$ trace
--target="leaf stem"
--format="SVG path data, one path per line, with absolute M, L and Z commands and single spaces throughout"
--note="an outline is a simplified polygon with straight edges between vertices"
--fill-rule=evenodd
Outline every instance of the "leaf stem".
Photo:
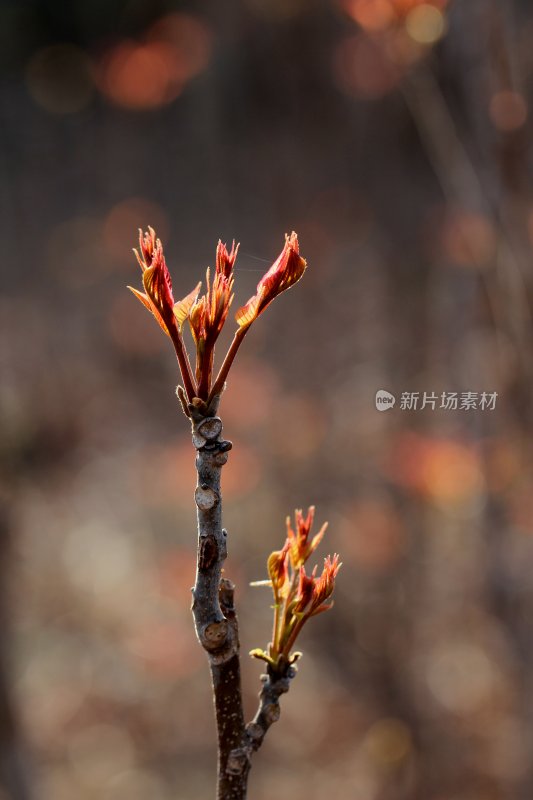
M 197 394 L 196 384 L 193 375 L 187 351 L 176 320 L 173 311 L 171 317 L 169 313 L 164 320 L 174 346 L 187 398 L 190 403 Z
M 207 403 L 209 404 L 212 398 L 222 392 L 228 373 L 238 350 L 250 326 L 249 325 L 245 327 L 239 327 L 235 333 L 234 337 L 222 364 L 216 379 L 211 389 Z

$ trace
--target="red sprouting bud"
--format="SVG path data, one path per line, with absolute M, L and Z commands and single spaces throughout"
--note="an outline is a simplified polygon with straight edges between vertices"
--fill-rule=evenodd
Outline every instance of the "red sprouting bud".
M 172 283 L 163 252 L 161 241 L 156 239 L 155 230 L 150 227 L 145 234 L 139 229 L 139 241 L 140 251 L 134 250 L 135 254 L 143 272 L 143 282 L 145 293 L 141 293 L 132 287 L 128 287 L 135 295 L 153 314 L 165 333 L 169 334 L 167 321 L 173 317 L 174 301 L 172 291 Z
M 235 318 L 240 328 L 247 328 L 259 316 L 275 297 L 296 283 L 302 276 L 306 268 L 306 261 L 299 254 L 299 245 L 296 233 L 292 232 L 290 236 L 287 235 L 284 247 L 279 257 L 258 284 L 256 294 L 249 299 L 247 303 L 236 312 Z
M 303 627 L 311 617 L 331 608 L 332 603 L 327 603 L 334 590 L 336 576 L 341 566 L 338 555 L 329 556 L 325 559 L 322 574 L 317 578 L 317 566 L 309 576 L 303 564 L 317 546 L 325 533 L 326 524 L 309 543 L 309 538 L 314 516 L 314 507 L 310 506 L 305 519 L 300 509 L 295 512 L 295 531 L 291 529 L 289 517 L 287 521 L 288 535 L 282 550 L 271 553 L 267 564 L 269 580 L 260 582 L 272 586 L 274 597 L 274 614 L 272 638 L 267 652 L 257 648 L 250 654 L 267 662 L 275 669 L 283 670 L 285 665 L 293 663 L 301 655 L 292 649 Z
M 270 554 L 267 563 L 267 569 L 272 586 L 276 603 L 287 596 L 289 588 L 289 570 L 288 566 L 289 558 L 289 542 L 287 541 L 281 551 L 275 551 Z
M 163 316 L 173 312 L 174 302 L 171 279 L 162 250 L 161 242 L 158 240 L 150 266 L 143 272 L 143 282 L 145 290 L 148 296 Z
M 208 269 L 206 274 L 207 292 L 195 301 L 190 308 L 188 317 L 191 331 L 197 350 L 196 375 L 199 386 L 203 384 L 207 390 L 210 381 L 215 342 L 223 327 L 229 308 L 232 299 L 231 290 L 233 278 L 227 279 L 220 273 L 216 273 L 212 286 L 210 280 L 210 270 Z
M 139 251 L 134 251 L 142 271 L 144 293 L 132 287 L 128 287 L 139 300 L 154 316 L 163 330 L 172 339 L 184 385 L 187 402 L 191 402 L 197 394 L 188 357 L 181 334 L 181 328 L 199 291 L 200 284 L 182 300 L 174 303 L 171 278 L 166 263 L 161 242 L 156 236 L 154 229 L 150 227 L 146 233 L 139 231 Z
M 219 241 L 217 248 L 215 274 L 211 284 L 209 268 L 206 275 L 207 292 L 191 304 L 188 316 L 192 335 L 197 348 L 196 376 L 198 384 L 198 394 L 202 399 L 206 399 L 210 387 L 213 364 L 214 349 L 216 341 L 226 320 L 233 297 L 232 291 L 234 278 L 233 273 L 233 267 L 239 247 L 234 244 L 229 254 L 226 245 Z
M 223 272 L 216 272 L 211 286 L 210 279 L 210 269 L 206 272 L 207 292 L 192 305 L 189 315 L 189 320 L 192 334 L 196 344 L 200 341 L 214 343 L 221 331 L 227 316 L 230 305 L 233 299 L 232 289 L 233 285 L 233 274 L 226 277 Z
M 296 596 L 296 605 L 294 606 L 293 613 L 307 616 L 312 609 L 311 606 L 313 600 L 316 577 L 316 566 L 311 575 L 307 576 L 304 565 L 299 568 L 299 577 L 298 590 Z
M 327 556 L 324 560 L 324 564 L 323 571 L 320 577 L 316 580 L 313 592 L 312 613 L 316 614 L 331 607 L 331 604 L 324 606 L 324 602 L 332 595 L 335 584 L 335 579 L 342 564 L 339 560 L 338 554 L 334 554 L 333 558 Z
M 182 300 L 174 302 L 171 279 L 166 263 L 162 245 L 150 226 L 146 232 L 139 230 L 139 249 L 134 251 L 142 271 L 144 292 L 128 287 L 154 316 L 165 333 L 172 339 L 176 352 L 188 402 L 198 398 L 207 405 L 223 391 L 228 372 L 250 324 L 270 303 L 279 294 L 299 280 L 306 268 L 306 262 L 299 254 L 299 246 L 296 232 L 287 237 L 282 253 L 258 284 L 256 294 L 237 313 L 238 330 L 213 382 L 213 373 L 216 342 L 226 321 L 233 298 L 234 267 L 239 248 L 233 240 L 230 251 L 220 239 L 216 251 L 214 273 L 207 269 L 205 293 L 199 297 L 200 283 Z M 195 377 L 182 336 L 182 326 L 188 320 L 196 348 Z M 313 550 L 308 548 L 307 555 Z
M 302 510 L 295 510 L 295 523 L 296 533 L 292 528 L 289 516 L 286 521 L 287 527 L 287 536 L 290 543 L 290 556 L 293 569 L 297 569 L 307 561 L 311 554 L 315 551 L 323 537 L 327 528 L 326 522 L 310 542 L 309 537 L 314 518 L 315 507 L 310 505 L 306 518 L 303 517 Z
M 142 229 L 139 229 L 139 243 L 141 256 L 136 250 L 134 250 L 142 270 L 144 271 L 151 266 L 154 254 L 157 248 L 157 243 L 161 241 L 156 239 L 155 230 L 149 226 L 147 232 L 143 233 Z
M 227 246 L 219 240 L 216 252 L 216 273 L 224 275 L 226 279 L 229 279 L 233 269 L 238 252 L 239 244 L 235 245 L 235 241 L 233 241 L 230 253 L 228 253 Z

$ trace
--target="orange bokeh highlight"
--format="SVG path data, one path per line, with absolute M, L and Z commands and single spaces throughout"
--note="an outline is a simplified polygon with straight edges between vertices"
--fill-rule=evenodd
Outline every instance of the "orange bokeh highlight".
M 124 41 L 117 45 L 104 57 L 98 72 L 98 85 L 102 92 L 115 104 L 132 110 L 148 110 L 157 108 L 167 104 L 177 97 L 181 91 L 184 84 L 173 75 L 173 54 L 171 48 L 161 43 L 141 44 L 131 41 Z
M 449 0 L 400 0 L 342 0 L 342 6 L 345 12 L 365 30 L 369 32 L 382 31 L 402 21 L 418 8 L 423 7 L 431 8 L 442 13 Z
M 478 453 L 470 446 L 447 438 L 427 438 L 414 433 L 405 433 L 399 437 L 392 449 L 387 469 L 390 476 L 396 483 L 419 493 L 424 497 L 442 506 L 460 506 L 476 498 L 484 490 L 485 482 Z
M 401 73 L 379 45 L 369 38 L 361 34 L 357 34 L 344 40 L 338 44 L 334 54 L 333 69 L 338 86 L 347 93 L 361 98 L 376 99 L 386 94 L 398 85 L 401 79 Z
M 175 77 L 184 83 L 199 74 L 207 68 L 211 56 L 212 46 L 212 34 L 206 24 L 198 18 L 184 13 L 172 13 L 156 21 L 148 31 L 147 40 L 152 43 L 167 44 L 173 53 L 173 70 Z
M 444 11 L 449 0 L 339 0 L 343 10 L 361 27 L 362 35 L 352 37 L 339 44 L 334 55 L 333 71 L 339 87 L 347 92 L 363 98 L 379 98 L 395 88 L 400 82 L 410 67 L 424 56 L 430 46 L 436 43 L 446 33 L 447 23 Z
M 101 92 L 116 105 L 132 110 L 145 111 L 156 109 L 169 104 L 178 97 L 187 82 L 208 66 L 211 52 L 211 34 L 205 23 L 191 15 L 176 13 L 161 18 L 150 28 L 144 42 L 125 40 L 118 43 L 105 53 L 96 68 L 97 83 Z
M 408 538 L 399 514 L 390 503 L 382 498 L 376 499 L 370 498 L 361 501 L 343 512 L 339 528 L 339 536 L 341 540 L 339 547 L 345 560 L 368 572 L 376 574 L 386 572 L 395 565 L 408 549 Z
M 353 18 L 362 28 L 368 31 L 378 31 L 386 28 L 395 20 L 395 12 L 392 3 L 388 0 L 344 0 L 343 7 L 347 14 Z
M 409 36 L 416 42 L 421 45 L 431 45 L 438 41 L 443 36 L 446 31 L 446 22 L 443 12 L 433 4 L 424 3 L 412 9 L 407 15 L 405 21 L 405 28 Z
M 479 268 L 486 267 L 494 257 L 497 245 L 497 236 L 491 221 L 485 216 L 479 213 L 457 210 L 449 215 L 444 224 L 441 233 L 441 245 L 446 255 L 454 264 Z
M 423 0 L 389 0 L 397 15 L 402 18 L 406 16 L 417 7 L 421 6 L 430 5 L 440 10 L 444 10 L 448 4 L 449 0 Z
M 510 132 L 518 129 L 523 126 L 527 118 L 528 110 L 526 102 L 524 98 L 520 93 L 510 90 L 504 90 L 494 94 L 490 100 L 489 109 L 489 115 L 492 122 L 497 129 L 503 132 Z

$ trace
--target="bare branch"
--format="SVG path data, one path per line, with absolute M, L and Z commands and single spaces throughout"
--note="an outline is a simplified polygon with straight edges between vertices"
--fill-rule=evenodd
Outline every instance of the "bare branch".
M 241 776 L 246 780 L 251 767 L 251 757 L 260 747 L 269 729 L 273 723 L 279 720 L 281 712 L 279 698 L 283 694 L 289 691 L 291 679 L 296 675 L 296 667 L 288 666 L 283 674 L 275 673 L 268 664 L 267 674 L 261 675 L 262 687 L 259 697 L 259 705 L 255 716 L 251 722 L 247 724 L 240 745 L 232 750 L 229 755 L 227 770 L 236 776 Z
M 221 439 L 222 423 L 219 417 L 203 415 L 195 403 L 187 406 L 192 422 L 192 439 L 197 452 L 196 464 L 198 476 L 195 498 L 197 507 L 198 537 L 197 569 L 192 608 L 197 637 L 208 656 L 211 671 L 218 736 L 218 763 L 217 800 L 245 800 L 248 769 L 244 766 L 236 772 L 230 753 L 240 746 L 245 736 L 240 673 L 238 627 L 234 607 L 234 586 L 229 580 L 221 578 L 222 565 L 227 555 L 226 532 L 222 527 L 222 512 L 220 482 L 221 471 L 228 458 L 231 442 Z M 218 396 L 213 402 L 210 411 L 218 405 Z

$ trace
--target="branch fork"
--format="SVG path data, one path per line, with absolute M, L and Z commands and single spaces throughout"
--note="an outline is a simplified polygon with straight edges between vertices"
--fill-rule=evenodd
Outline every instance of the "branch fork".
M 151 227 L 147 232 L 139 231 L 139 251 L 135 251 L 141 269 L 144 292 L 129 287 L 137 298 L 153 315 L 174 346 L 182 379 L 177 395 L 185 414 L 191 421 L 193 445 L 196 451 L 197 483 L 195 493 L 198 529 L 196 578 L 192 593 L 192 611 L 197 637 L 207 655 L 211 672 L 218 738 L 217 800 L 245 800 L 252 754 L 259 749 L 270 726 L 280 718 L 280 696 L 287 692 L 296 671 L 294 664 L 300 653 L 291 653 L 295 639 L 307 618 L 332 606 L 323 602 L 332 594 L 335 575 L 339 566 L 337 557 L 326 559 L 322 576 L 315 577 L 316 569 L 308 577 L 303 565 L 322 537 L 325 527 L 312 540 L 308 540 L 313 514 L 311 508 L 306 519 L 297 511 L 295 533 L 288 524 L 288 537 L 284 548 L 271 554 L 267 564 L 270 580 L 259 582 L 269 584 L 275 593 L 273 638 L 266 651 L 255 649 L 250 654 L 267 662 L 255 717 L 246 726 L 243 713 L 240 671 L 238 623 L 234 605 L 234 584 L 221 574 L 227 554 L 227 533 L 222 524 L 221 472 L 233 444 L 222 438 L 223 423 L 217 413 L 229 370 L 248 330 L 273 300 L 300 280 L 306 269 L 306 260 L 301 257 L 296 232 L 286 237 L 282 252 L 258 283 L 256 293 L 234 314 L 237 325 L 233 340 L 216 376 L 214 372 L 215 345 L 227 318 L 233 298 L 234 267 L 239 245 L 230 249 L 218 241 L 214 274 L 206 270 L 206 293 L 199 297 L 200 283 L 182 299 L 175 302 L 162 244 Z M 193 371 L 183 336 L 183 326 L 188 321 L 196 351 L 196 363 Z

